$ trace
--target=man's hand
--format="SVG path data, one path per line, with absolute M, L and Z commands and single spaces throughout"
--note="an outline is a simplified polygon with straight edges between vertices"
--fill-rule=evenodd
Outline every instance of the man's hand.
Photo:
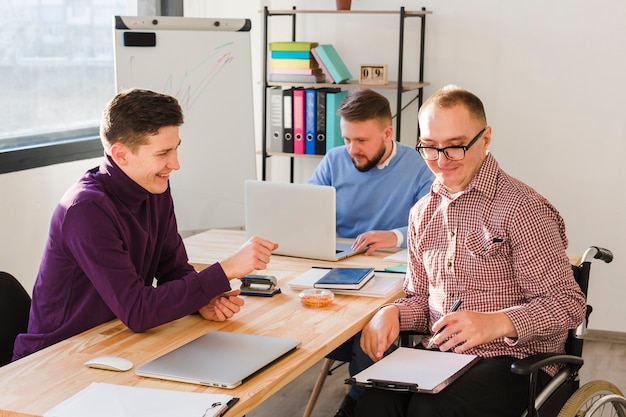
M 220 262 L 222 268 L 229 279 L 240 278 L 255 270 L 262 270 L 266 268 L 270 260 L 270 256 L 273 251 L 278 248 L 278 244 L 272 242 L 267 240 L 256 237 L 251 237 L 237 252 L 230 257 Z
M 440 351 L 447 351 L 452 349 L 457 353 L 462 353 L 476 346 L 487 343 L 499 338 L 504 337 L 517 338 L 517 333 L 515 328 L 507 315 L 502 312 L 484 313 L 463 310 L 456 312 L 447 314 L 434 323 L 432 331 L 435 332 L 444 327 L 440 334 L 434 339 L 434 343 L 439 344 Z
M 212 299 L 210 303 L 200 309 L 199 312 L 202 317 L 208 320 L 217 321 L 224 321 L 231 317 L 238 312 L 244 304 L 244 300 L 238 297 L 240 290 L 234 290 L 219 295 Z
M 386 231 L 372 230 L 358 236 L 352 246 L 353 250 L 358 251 L 368 248 L 364 255 L 370 255 L 379 248 L 392 248 L 397 246 L 397 235 L 392 231 Z
M 386 351 L 397 338 L 399 334 L 399 308 L 393 305 L 389 305 L 382 308 L 375 314 L 367 325 L 363 328 L 360 343 L 361 349 L 375 362 L 381 359 Z

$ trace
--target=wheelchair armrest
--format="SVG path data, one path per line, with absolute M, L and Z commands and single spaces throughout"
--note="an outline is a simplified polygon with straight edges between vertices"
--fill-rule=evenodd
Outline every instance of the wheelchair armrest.
M 573 355 L 553 353 L 543 353 L 539 354 L 536 354 L 517 361 L 511 364 L 511 372 L 522 375 L 528 375 L 536 372 L 543 367 L 554 364 L 571 364 L 576 369 L 580 368 L 584 362 L 583 358 Z

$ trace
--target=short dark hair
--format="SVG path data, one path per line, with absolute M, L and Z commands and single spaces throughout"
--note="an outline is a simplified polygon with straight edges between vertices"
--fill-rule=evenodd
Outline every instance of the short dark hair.
M 440 108 L 447 109 L 457 105 L 463 105 L 469 112 L 472 117 L 477 121 L 479 125 L 486 126 L 487 124 L 486 115 L 482 101 L 475 95 L 469 91 L 455 85 L 447 85 L 429 97 L 422 105 L 418 112 L 418 119 L 424 109 L 430 106 L 435 106 Z
M 119 142 L 129 147 L 131 151 L 135 151 L 140 145 L 145 144 L 148 136 L 157 134 L 160 129 L 164 127 L 183 125 L 184 119 L 182 110 L 176 98 L 165 94 L 157 93 L 153 91 L 140 89 L 131 89 L 121 92 L 113 97 L 104 110 L 100 127 L 100 135 L 102 143 L 107 153 L 113 144 Z
M 390 125 L 392 118 L 389 102 L 386 97 L 370 89 L 360 89 L 354 91 L 345 98 L 337 112 L 340 117 L 347 121 L 364 121 L 372 119 L 376 119 L 384 125 Z

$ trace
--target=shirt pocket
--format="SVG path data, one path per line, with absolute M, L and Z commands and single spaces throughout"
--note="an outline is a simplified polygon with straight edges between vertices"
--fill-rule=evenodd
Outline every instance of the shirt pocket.
M 488 258 L 504 256 L 507 252 L 507 243 L 506 238 L 501 235 L 491 233 L 487 230 L 473 230 L 466 236 L 465 245 L 468 251 L 474 256 L 478 258 Z

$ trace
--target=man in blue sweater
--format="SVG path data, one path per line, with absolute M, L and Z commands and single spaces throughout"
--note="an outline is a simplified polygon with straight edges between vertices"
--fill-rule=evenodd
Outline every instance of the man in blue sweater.
M 175 98 L 145 90 L 136 89 L 123 92 L 115 96 L 104 111 L 100 131 L 105 154 L 100 166 L 87 171 L 81 179 L 66 192 L 52 215 L 48 240 L 35 284 L 27 333 L 19 334 L 15 342 L 13 361 L 117 317 L 134 332 L 141 332 L 196 312 L 206 319 L 220 321 L 230 318 L 240 310 L 244 300 L 238 297 L 239 290 L 232 291 L 228 280 L 241 277 L 255 269 L 265 269 L 276 244 L 256 237 L 251 238 L 235 254 L 197 273 L 189 263 L 184 245 L 178 231 L 169 184 L 169 175 L 180 168 L 177 151 L 180 144 L 179 127 L 183 122 L 182 109 Z
M 377 92 L 365 89 L 356 91 L 348 95 L 338 110 L 342 135 L 346 145 L 331 149 L 321 161 L 310 180 L 309 184 L 330 185 L 336 189 L 337 233 L 339 237 L 356 238 L 355 249 L 368 248 L 366 255 L 380 248 L 406 247 L 406 235 L 409 211 L 416 201 L 429 191 L 434 177 L 415 149 L 394 140 L 391 111 L 388 100 Z
M 367 248 L 366 255 L 380 248 L 406 247 L 406 239 L 409 211 L 420 198 L 429 192 L 434 176 L 415 149 L 394 140 L 390 105 L 386 98 L 373 90 L 361 89 L 348 95 L 338 110 L 342 135 L 346 145 L 331 149 L 321 161 L 308 183 L 333 186 L 336 190 L 336 215 L 337 233 L 339 237 L 355 238 L 354 249 L 361 250 Z M 359 348 L 360 334 L 349 340 L 329 355 L 330 358 L 350 362 L 350 374 L 356 373 L 373 362 Z M 335 417 L 352 416 L 355 402 L 362 391 L 360 387 L 352 386 Z

